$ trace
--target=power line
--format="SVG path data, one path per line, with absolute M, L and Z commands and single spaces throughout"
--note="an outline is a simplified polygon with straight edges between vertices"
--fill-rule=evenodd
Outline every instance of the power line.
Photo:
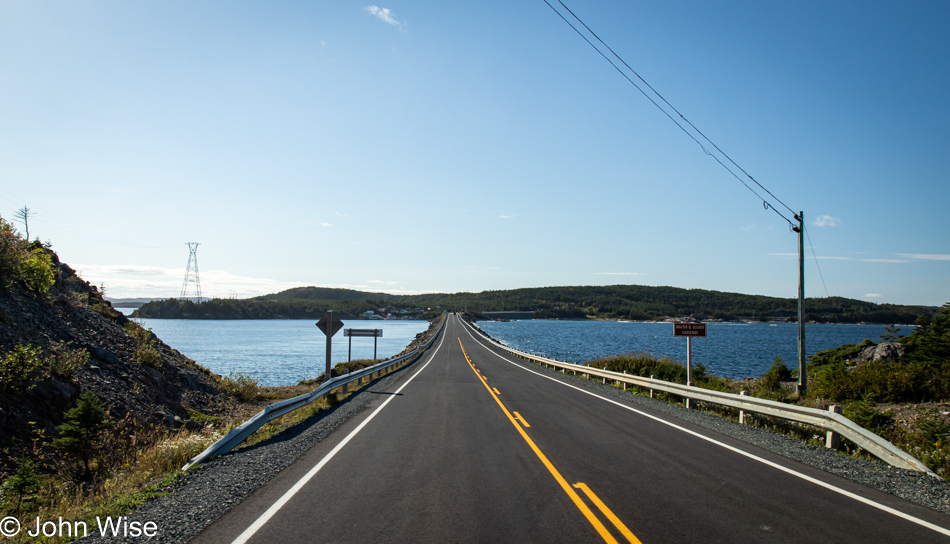
M 705 153 L 711 157 L 763 202 L 764 207 L 773 211 L 792 226 L 793 222 L 772 205 L 717 156 L 708 150 L 704 144 L 651 96 L 632 79 L 609 57 L 557 9 L 547 0 L 543 0 L 550 8 L 599 54 L 613 66 L 615 70 L 619 73 L 700 147 Z M 561 0 L 557 0 L 561 6 L 620 62 L 628 69 L 648 88 L 700 136 L 750 180 L 791 213 L 796 214 L 792 209 L 749 174 L 717 145 L 691 122 L 658 92 L 608 45 Z
M 826 293 L 826 297 L 831 297 L 825 284 L 819 262 L 815 253 L 814 248 L 807 229 L 804 229 L 804 224 L 803 222 L 802 227 L 808 240 L 810 249 L 811 249 L 822 283 L 823 286 Z
M 130 243 L 126 240 L 116 238 L 89 230 L 82 225 L 75 223 L 53 213 L 47 209 L 30 206 L 30 216 L 39 215 L 40 220 L 33 224 L 42 227 L 45 223 L 69 232 L 70 234 L 126 247 L 141 249 L 167 249 L 171 246 L 153 246 Z M 0 189 L 0 199 L 16 205 L 26 200 L 8 190 Z M 42 215 L 36 213 L 42 211 Z

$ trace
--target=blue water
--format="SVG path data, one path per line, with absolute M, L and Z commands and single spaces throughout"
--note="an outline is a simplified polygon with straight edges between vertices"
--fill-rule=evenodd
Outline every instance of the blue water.
M 150 329 L 167 344 L 203 366 L 219 374 L 226 375 L 233 371 L 248 374 L 269 386 L 297 384 L 301 380 L 318 377 L 325 370 L 326 338 L 312 320 L 194 320 L 136 319 L 143 326 Z M 344 322 L 344 328 L 369 329 L 382 328 L 383 336 L 378 338 L 377 357 L 381 359 L 395 355 L 404 349 L 418 333 L 428 330 L 428 322 L 412 320 L 386 321 L 355 320 Z M 347 361 L 349 339 L 341 330 L 333 337 L 331 358 L 334 364 Z M 352 338 L 352 360 L 373 358 L 373 338 Z
M 561 360 L 580 362 L 621 354 L 643 352 L 680 361 L 686 361 L 686 338 L 673 336 L 673 325 L 669 323 L 525 320 L 506 322 L 478 322 L 479 327 L 513 348 Z M 706 338 L 692 338 L 692 361 L 704 364 L 710 373 L 734 379 L 759 376 L 768 370 L 776 356 L 780 356 L 789 368 L 797 368 L 797 324 L 739 323 L 708 323 Z M 859 343 L 867 338 L 877 342 L 885 331 L 884 325 L 828 324 L 806 325 L 806 351 L 808 355 L 849 343 Z M 902 327 L 900 334 L 910 334 L 912 327 Z

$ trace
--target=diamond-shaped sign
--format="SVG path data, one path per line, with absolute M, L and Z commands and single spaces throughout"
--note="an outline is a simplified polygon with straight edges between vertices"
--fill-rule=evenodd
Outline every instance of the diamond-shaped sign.
M 337 333 L 343 326 L 343 322 L 334 316 L 332 311 L 328 311 L 316 324 L 317 327 L 329 337 L 331 337 Z

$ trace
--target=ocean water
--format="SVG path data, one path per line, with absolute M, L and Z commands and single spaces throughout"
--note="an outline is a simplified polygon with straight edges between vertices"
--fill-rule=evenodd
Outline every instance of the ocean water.
M 214 372 L 224 375 L 234 372 L 246 373 L 269 386 L 288 385 L 319 376 L 325 370 L 326 338 L 312 320 L 194 320 L 136 319 L 142 326 L 151 330 L 167 344 Z M 377 357 L 381 359 L 395 355 L 404 349 L 418 333 L 428 330 L 428 321 L 407 320 L 377 321 L 373 320 L 344 321 L 344 328 L 367 329 L 383 329 L 383 336 L 378 338 Z M 349 339 L 341 330 L 333 337 L 331 356 L 334 365 L 348 360 Z M 373 358 L 373 338 L 352 338 L 352 360 Z
M 647 353 L 680 361 L 686 361 L 686 338 L 673 336 L 672 323 L 524 320 L 507 322 L 480 321 L 477 325 L 493 336 L 513 348 L 560 360 L 580 362 L 627 353 Z M 772 324 L 764 323 L 707 323 L 707 338 L 692 338 L 692 360 L 703 364 L 713 374 L 734 379 L 760 376 L 770 368 L 776 356 L 780 356 L 789 368 L 798 368 L 797 323 Z M 815 352 L 869 339 L 879 341 L 886 328 L 882 325 L 832 324 L 808 324 L 806 328 L 806 354 L 811 355 Z M 914 328 L 902 327 L 899 334 L 909 335 Z

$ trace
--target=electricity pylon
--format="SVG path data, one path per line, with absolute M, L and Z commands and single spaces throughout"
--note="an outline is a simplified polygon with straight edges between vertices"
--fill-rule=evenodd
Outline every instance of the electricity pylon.
M 188 243 L 189 248 L 189 258 L 187 267 L 180 296 L 179 298 L 183 300 L 190 300 L 195 303 L 201 303 L 202 301 L 196 253 L 197 248 L 200 244 L 196 242 Z

